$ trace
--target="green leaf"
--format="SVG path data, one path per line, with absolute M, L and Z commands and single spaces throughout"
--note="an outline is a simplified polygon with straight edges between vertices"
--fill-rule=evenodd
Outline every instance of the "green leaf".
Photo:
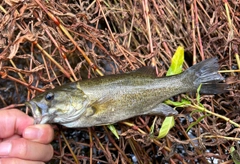
M 196 120 L 196 121 L 191 123 L 187 129 L 186 132 L 188 132 L 192 127 L 196 125 L 206 117 L 210 115 L 204 115 L 200 117 Z
M 107 125 L 110 130 L 115 136 L 118 140 L 119 138 L 119 137 L 118 133 L 116 129 L 113 125 Z
M 180 46 L 179 46 L 176 51 L 173 57 L 172 58 L 170 67 L 167 72 L 166 76 L 169 76 L 178 74 L 182 72 L 182 67 L 184 60 L 184 47 Z
M 200 91 L 202 84 L 200 84 L 197 90 L 197 103 L 199 106 L 200 102 Z
M 203 113 L 203 111 L 198 109 L 193 110 L 190 114 L 191 117 L 193 114 L 198 112 Z M 197 106 L 194 107 L 197 108 Z
M 150 128 L 150 134 L 152 135 L 154 132 L 154 126 L 157 119 L 156 118 L 158 117 L 155 117 L 152 124 Z
M 186 107 L 190 105 L 191 105 L 191 101 L 190 101 L 186 99 L 181 99 L 181 101 L 180 102 L 176 102 L 169 100 L 165 100 L 167 101 L 163 102 L 169 105 L 171 105 L 177 107 Z
M 234 146 L 233 145 L 230 149 L 230 153 L 232 156 L 231 152 L 232 154 L 235 150 Z
M 171 128 L 175 125 L 175 121 L 173 116 L 169 116 L 171 117 L 166 117 L 164 121 L 163 122 L 163 123 L 159 132 L 159 134 L 157 138 L 158 139 L 160 139 L 166 136 Z
M 238 150 L 234 150 L 236 149 L 232 146 L 230 149 L 230 153 L 235 164 L 240 164 L 240 153 L 239 155 Z

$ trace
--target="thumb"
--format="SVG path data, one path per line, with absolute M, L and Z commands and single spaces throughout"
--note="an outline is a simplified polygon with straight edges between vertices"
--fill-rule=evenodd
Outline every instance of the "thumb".
M 11 109 L 9 110 L 0 110 L 0 138 L 7 138 L 15 134 L 22 135 L 23 130 L 28 126 L 33 125 L 34 121 L 35 120 L 31 117 L 27 115 L 21 111 L 17 109 Z

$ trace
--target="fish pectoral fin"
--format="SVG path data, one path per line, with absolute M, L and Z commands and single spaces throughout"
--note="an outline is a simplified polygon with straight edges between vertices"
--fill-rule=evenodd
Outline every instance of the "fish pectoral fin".
M 163 103 L 159 103 L 161 104 L 158 104 L 155 106 L 150 110 L 143 114 L 161 115 L 162 116 L 173 116 L 178 114 L 178 112 L 171 107 Z
M 112 97 L 108 95 L 104 95 L 106 96 L 101 96 L 103 97 L 91 103 L 88 108 L 86 112 L 86 116 L 90 116 L 94 114 L 98 114 L 103 112 L 107 110 L 106 109 L 110 108 L 109 107 L 109 105 L 111 105 L 113 101 Z
M 96 109 L 93 107 L 89 107 L 86 109 L 85 116 L 87 117 L 92 116 L 94 113 L 95 115 Z
M 104 109 L 106 109 L 106 104 L 98 105 L 100 104 L 95 104 L 87 108 L 86 113 L 85 111 L 85 116 L 88 117 L 95 115 L 97 115 L 102 112 L 104 112 Z

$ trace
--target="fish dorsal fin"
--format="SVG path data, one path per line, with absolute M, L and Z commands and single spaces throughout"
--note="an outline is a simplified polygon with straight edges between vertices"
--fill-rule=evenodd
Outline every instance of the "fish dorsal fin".
M 144 66 L 146 67 L 142 67 L 138 69 L 128 73 L 131 74 L 137 74 L 142 76 L 146 76 L 155 77 L 157 76 L 156 73 L 155 67 L 149 66 Z

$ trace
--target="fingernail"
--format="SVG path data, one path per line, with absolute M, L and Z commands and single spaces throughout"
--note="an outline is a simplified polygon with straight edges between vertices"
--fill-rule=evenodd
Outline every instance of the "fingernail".
M 1 142 L 0 145 L 0 156 L 4 156 L 9 155 L 10 151 L 11 153 L 12 144 L 9 142 Z
M 34 140 L 35 139 L 39 139 L 41 134 L 41 130 L 37 128 L 31 127 L 29 127 L 25 129 L 23 133 L 23 137 L 27 139 Z

